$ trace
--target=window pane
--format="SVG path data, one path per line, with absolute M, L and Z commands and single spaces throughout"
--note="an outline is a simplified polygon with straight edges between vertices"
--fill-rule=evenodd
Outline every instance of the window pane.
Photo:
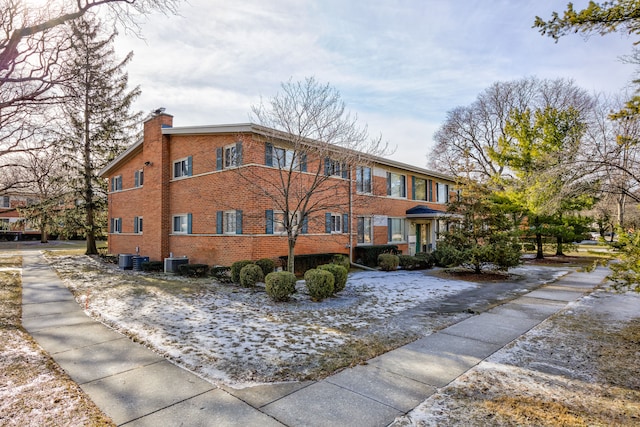
M 400 174 L 390 173 L 390 181 L 391 197 L 406 197 L 405 188 L 405 176 Z
M 391 241 L 395 242 L 398 241 L 405 241 L 404 230 L 404 220 L 400 218 L 392 218 L 391 221 Z
M 224 215 L 224 232 L 227 233 L 235 233 L 236 231 L 236 215 L 235 211 L 231 211 L 229 212 L 225 212 Z
M 425 200 L 426 202 L 426 181 L 423 179 L 416 179 L 415 182 L 415 196 L 416 200 Z
M 361 244 L 368 244 L 372 242 L 371 229 L 371 217 L 359 217 L 357 227 L 358 228 L 357 233 L 357 242 Z

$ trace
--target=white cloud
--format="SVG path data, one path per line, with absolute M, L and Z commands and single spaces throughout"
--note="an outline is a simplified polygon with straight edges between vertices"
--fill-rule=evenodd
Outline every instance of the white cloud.
M 496 81 L 506 81 L 534 75 L 543 78 L 573 78 L 578 85 L 590 91 L 617 91 L 627 83 L 634 71 L 633 66 L 621 64 L 616 58 L 631 51 L 633 41 L 621 36 L 593 37 L 586 42 L 579 36 L 567 36 L 556 43 L 531 28 L 536 15 L 548 18 L 553 10 L 562 10 L 565 4 L 549 0 L 532 2 L 457 0 L 453 2 L 400 0 L 392 3 L 384 0 L 324 0 L 306 1 L 286 0 L 230 2 L 221 0 L 193 0 L 181 8 L 181 16 L 152 16 L 142 30 L 148 42 L 123 37 L 118 44 L 119 51 L 135 50 L 135 58 L 129 69 L 132 84 L 141 84 L 144 93 L 136 105 L 147 111 L 162 105 L 175 116 L 176 125 L 247 122 L 251 104 L 276 93 L 282 81 L 313 76 L 336 87 L 349 107 L 368 123 L 373 134 L 382 129 L 385 138 L 399 146 L 394 158 L 424 167 L 433 134 L 451 108 L 471 103 L 480 92 Z M 579 8 L 588 2 L 581 0 L 573 3 Z

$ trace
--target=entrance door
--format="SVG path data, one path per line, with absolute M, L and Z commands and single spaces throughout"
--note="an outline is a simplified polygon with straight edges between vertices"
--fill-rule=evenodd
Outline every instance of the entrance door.
M 424 225 L 419 223 L 415 225 L 416 235 L 416 245 L 415 252 L 416 254 L 422 252 L 422 246 L 423 248 L 422 241 L 422 230 L 424 227 Z

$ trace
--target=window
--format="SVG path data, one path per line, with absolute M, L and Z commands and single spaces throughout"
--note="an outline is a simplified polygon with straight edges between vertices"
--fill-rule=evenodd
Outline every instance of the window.
M 395 197 L 406 198 L 406 177 L 401 174 L 387 172 L 387 196 Z
M 435 200 L 439 203 L 448 203 L 449 201 L 449 185 L 447 184 L 437 183 L 436 186 L 437 190 L 436 195 L 437 199 Z
M 285 221 L 285 216 L 284 212 L 274 211 L 273 214 L 273 234 L 286 234 Z M 299 212 L 291 213 L 291 219 L 290 219 L 293 231 L 297 227 L 300 222 L 299 220 L 300 214 Z
M 112 218 L 111 221 L 111 233 L 121 233 L 122 231 L 122 218 Z
M 388 218 L 388 242 L 401 242 L 405 241 L 405 220 L 402 218 Z
M 0 218 L 0 230 L 6 231 L 10 229 L 10 220 L 7 218 Z
M 348 178 L 348 168 L 346 163 L 342 163 L 336 160 L 333 160 L 329 158 L 325 158 L 325 176 L 338 176 L 344 178 Z
M 371 168 L 359 166 L 356 170 L 356 188 L 357 192 L 362 193 L 372 193 L 372 173 Z
M 372 217 L 357 217 L 357 244 L 370 244 L 373 242 L 372 233 Z
M 111 191 L 121 191 L 122 189 L 122 176 L 116 176 L 112 178 L 111 189 Z
M 216 170 L 221 170 L 226 168 L 230 168 L 240 166 L 242 163 L 242 142 L 236 142 L 236 143 L 228 145 L 224 147 L 220 147 L 216 149 Z
M 426 179 L 414 178 L 414 190 L 413 199 L 415 200 L 419 200 L 426 201 L 427 199 L 427 183 Z
M 191 234 L 191 218 L 192 218 L 191 214 L 182 214 L 173 216 L 173 226 L 172 231 L 176 234 Z
M 10 196 L 2 196 L 0 199 L 0 207 L 7 208 L 11 207 L 10 206 Z
M 180 178 L 190 176 L 192 175 L 192 158 L 191 156 L 178 160 L 173 163 L 173 178 Z
M 226 211 L 216 211 L 216 234 L 242 234 L 242 210 L 230 210 Z
M 144 182 L 144 172 L 142 169 L 140 170 L 135 171 L 134 176 L 134 187 L 142 187 Z
M 223 215 L 223 230 L 225 234 L 236 234 L 236 211 L 234 210 L 232 211 L 225 211 Z
M 265 164 L 268 166 L 292 170 L 296 169 L 306 173 L 307 170 L 307 158 L 306 153 L 294 150 L 276 147 L 267 142 L 265 150 Z
M 349 218 L 347 214 L 326 213 L 325 226 L 325 232 L 337 234 L 338 233 L 349 233 Z
M 134 217 L 134 233 L 142 233 L 143 231 L 143 218 L 141 217 Z

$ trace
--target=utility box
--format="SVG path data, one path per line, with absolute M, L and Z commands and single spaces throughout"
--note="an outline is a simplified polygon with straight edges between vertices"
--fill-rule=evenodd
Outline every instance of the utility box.
M 180 258 L 176 258 L 173 257 L 169 258 L 165 258 L 164 261 L 164 272 L 167 273 L 175 273 L 177 272 L 180 265 L 187 264 L 189 263 L 189 259 L 185 257 Z
M 142 263 L 147 262 L 149 262 L 149 257 L 147 256 L 133 256 L 132 259 L 132 267 L 134 271 L 142 271 L 142 266 L 141 268 Z
M 119 268 L 123 270 L 130 269 L 132 269 L 133 265 L 133 254 L 119 254 Z

